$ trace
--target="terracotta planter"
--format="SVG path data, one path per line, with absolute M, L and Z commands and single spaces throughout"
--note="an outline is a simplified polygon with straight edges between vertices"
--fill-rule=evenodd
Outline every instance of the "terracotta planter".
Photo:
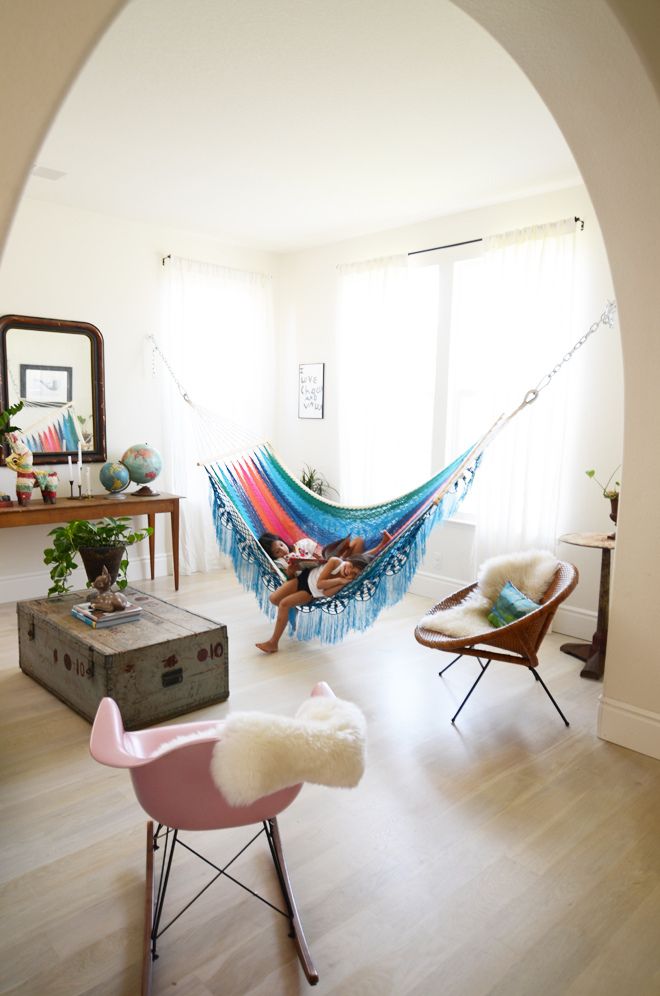
M 101 546 L 99 547 L 81 547 L 79 551 L 89 581 L 93 583 L 102 573 L 103 567 L 106 567 L 111 579 L 111 584 L 115 584 L 119 571 L 121 562 L 125 555 L 126 546 Z
M 617 495 L 609 499 L 611 504 L 610 519 L 614 522 L 615 526 L 617 522 L 618 510 L 619 496 Z

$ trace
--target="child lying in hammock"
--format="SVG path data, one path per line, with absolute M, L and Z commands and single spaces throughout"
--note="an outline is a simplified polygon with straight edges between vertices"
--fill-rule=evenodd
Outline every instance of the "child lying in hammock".
M 315 566 L 311 561 L 321 565 L 333 556 L 347 558 L 358 555 L 365 552 L 365 542 L 363 538 L 349 535 L 322 548 L 312 538 L 302 537 L 291 547 L 278 535 L 271 533 L 264 533 L 259 538 L 259 543 L 274 562 L 278 566 L 291 578 L 296 576 L 305 567 Z M 387 531 L 383 531 L 380 542 L 366 553 L 376 556 L 393 538 Z
M 284 582 L 270 597 L 270 602 L 277 606 L 277 615 L 273 632 L 269 640 L 262 643 L 256 643 L 256 647 L 266 653 L 274 653 L 278 651 L 279 641 L 287 626 L 289 611 L 294 606 L 306 604 L 315 598 L 332 596 L 356 577 L 373 560 L 373 553 L 361 553 L 344 560 L 338 557 L 332 557 L 321 566 L 302 569 L 298 575 Z

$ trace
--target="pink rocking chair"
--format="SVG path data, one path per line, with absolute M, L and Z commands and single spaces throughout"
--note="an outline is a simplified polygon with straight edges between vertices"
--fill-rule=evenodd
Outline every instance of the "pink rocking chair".
M 313 986 L 319 981 L 300 922 L 287 871 L 276 817 L 293 802 L 303 786 L 297 784 L 263 796 L 248 806 L 231 806 L 210 776 L 210 767 L 214 747 L 219 742 L 219 721 L 201 721 L 125 733 L 118 706 L 112 698 L 104 698 L 99 705 L 91 733 L 90 752 L 95 760 L 106 766 L 129 769 L 138 802 L 151 818 L 147 825 L 146 899 L 142 981 L 142 996 L 151 993 L 152 962 L 157 958 L 157 941 L 180 914 L 175 915 L 165 926 L 161 925 L 165 897 L 176 844 L 201 857 L 179 838 L 179 832 L 231 828 L 262 823 L 262 827 L 238 854 L 265 833 L 286 909 L 280 909 L 249 889 L 252 894 L 287 918 L 302 968 L 309 983 Z M 226 871 L 238 855 L 221 868 L 202 857 L 217 872 L 212 881 L 224 876 L 247 889 Z M 157 887 L 154 880 L 154 852 L 162 847 L 161 868 Z M 312 695 L 334 696 L 328 685 L 322 681 L 312 690 Z M 210 881 L 184 908 L 181 913 L 209 887 Z

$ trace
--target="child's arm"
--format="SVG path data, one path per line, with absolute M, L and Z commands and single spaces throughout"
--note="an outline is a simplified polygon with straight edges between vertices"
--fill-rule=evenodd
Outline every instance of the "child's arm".
M 339 590 L 347 584 L 350 579 L 335 575 L 333 577 L 333 572 L 342 561 L 337 557 L 332 557 L 322 568 L 316 583 L 319 589 L 327 596 L 333 595 Z

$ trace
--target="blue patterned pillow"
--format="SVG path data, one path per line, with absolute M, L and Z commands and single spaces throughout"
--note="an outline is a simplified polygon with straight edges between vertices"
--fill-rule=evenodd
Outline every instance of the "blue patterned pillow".
M 520 619 L 541 606 L 520 592 L 511 582 L 507 581 L 501 591 L 488 616 L 488 621 L 495 627 L 501 627 Z

